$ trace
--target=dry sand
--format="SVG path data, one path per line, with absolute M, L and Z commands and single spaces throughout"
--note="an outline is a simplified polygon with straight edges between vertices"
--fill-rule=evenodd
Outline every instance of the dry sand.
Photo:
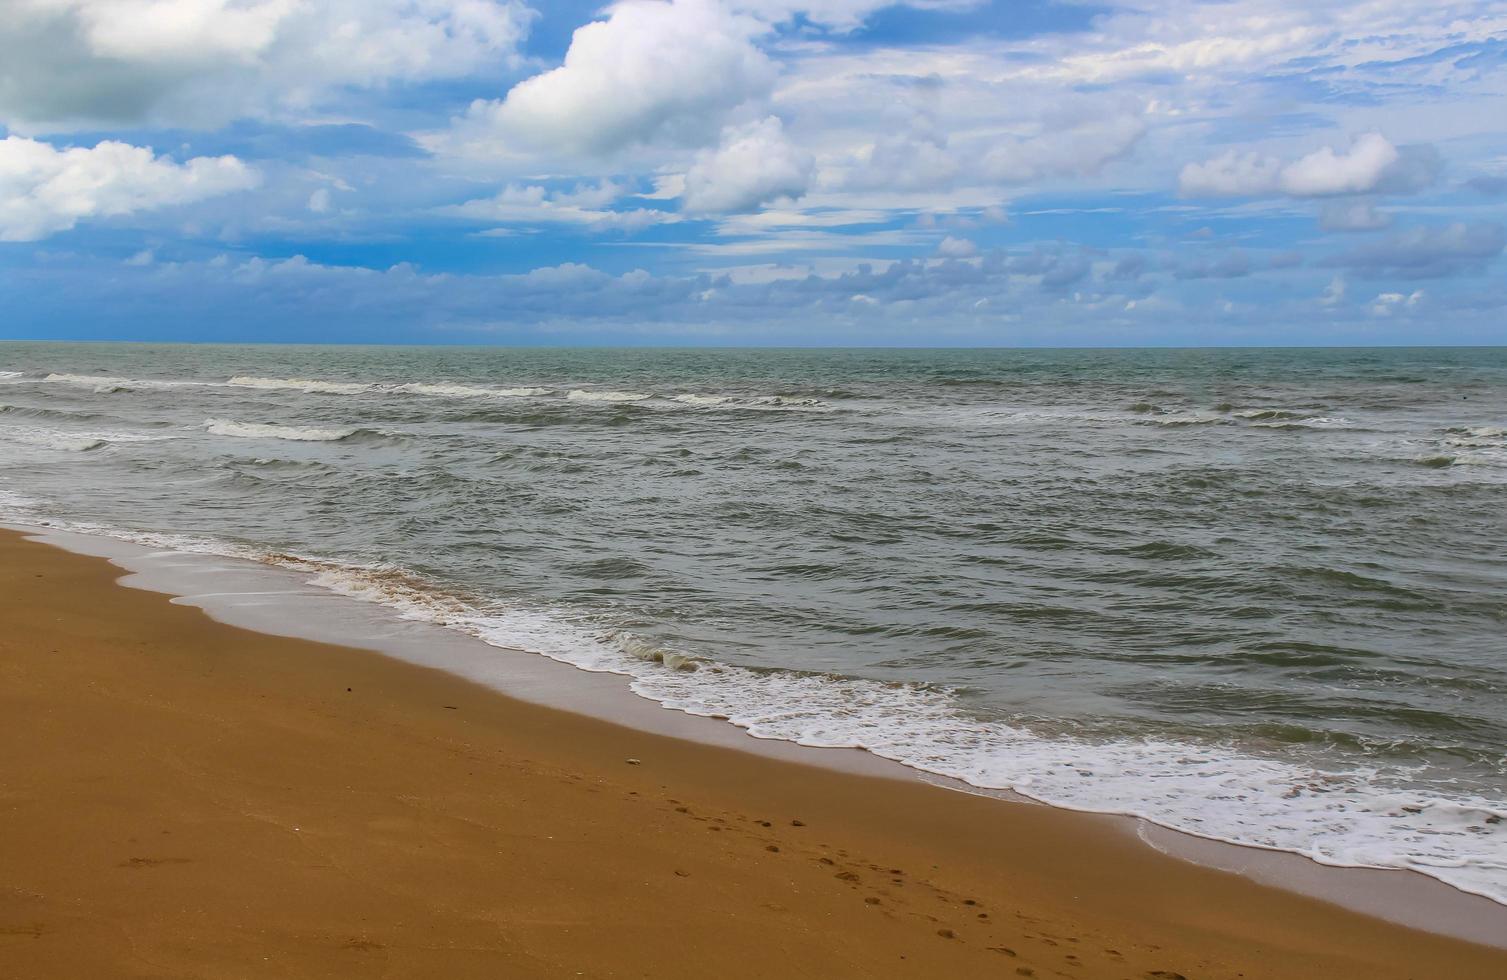
M 1500 978 L 1507 975 L 1507 953 L 1417 932 L 1157 854 L 1096 817 L 988 800 L 923 785 L 826 771 L 638 732 L 516 701 L 448 676 L 362 651 L 266 636 L 222 625 L 163 596 L 115 586 L 117 568 L 0 532 L 0 978 L 213 977 L 782 977 L 1365 978 Z

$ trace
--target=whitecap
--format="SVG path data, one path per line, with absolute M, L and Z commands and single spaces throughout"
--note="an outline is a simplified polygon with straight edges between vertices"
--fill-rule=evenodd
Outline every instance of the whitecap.
M 172 436 L 112 431 L 105 432 L 65 430 L 31 426 L 0 427 L 0 439 L 16 444 L 61 452 L 89 452 L 111 444 L 160 441 Z
M 461 398 L 518 398 L 535 397 L 550 394 L 552 389 L 540 387 L 496 388 L 447 383 L 409 383 L 395 386 L 394 390 L 399 392 L 438 397 Z
M 354 428 L 321 428 L 290 426 L 266 423 L 256 423 L 222 419 L 208 419 L 203 426 L 211 434 L 235 438 L 274 439 L 317 442 L 342 440 L 356 434 L 359 430 Z
M 628 403 L 637 402 L 649 399 L 651 395 L 642 393 L 625 391 L 573 389 L 568 393 L 567 398 L 571 400 L 608 403 Z
M 212 385 L 212 382 L 181 380 L 151 379 L 138 379 L 110 376 L 83 375 L 64 373 L 51 373 L 42 378 L 44 382 L 90 387 L 97 393 L 108 393 L 136 388 L 158 388 L 203 387 Z
M 312 379 L 288 378 L 268 378 L 245 376 L 236 376 L 229 379 L 226 384 L 235 387 L 253 388 L 268 390 L 296 390 L 311 393 L 340 394 L 357 394 L 373 389 L 373 384 L 358 382 L 340 382 Z
M 100 388 L 116 388 L 129 386 L 134 383 L 132 379 L 109 376 L 100 376 L 51 373 L 43 378 L 43 382 L 67 384 Z

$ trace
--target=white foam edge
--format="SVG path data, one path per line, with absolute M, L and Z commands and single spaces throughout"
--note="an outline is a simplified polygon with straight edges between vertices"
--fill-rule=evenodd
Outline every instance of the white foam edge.
M 229 438 L 270 439 L 299 442 L 336 442 L 356 434 L 357 428 L 330 428 L 306 427 L 212 418 L 206 420 L 201 426 L 210 434 Z
M 791 741 L 756 737 L 728 722 L 675 710 L 631 693 L 629 678 L 606 670 L 592 671 L 523 650 L 496 646 L 484 640 L 316 585 L 308 574 L 250 559 L 138 544 L 96 529 L 78 530 L 0 520 L 0 525 L 74 553 L 104 558 L 126 571 L 121 585 L 171 595 L 173 603 L 198 607 L 218 622 L 259 632 L 371 650 L 405 662 L 446 672 L 515 698 L 656 734 L 854 774 L 912 781 L 1016 803 L 1046 805 L 1007 790 L 993 790 L 909 767 L 862 750 L 805 746 Z M 1507 907 L 1410 869 L 1340 867 L 1323 864 L 1306 855 L 1204 837 L 1164 827 L 1140 817 L 1079 810 L 1104 831 L 1130 834 L 1165 854 L 1336 904 L 1391 922 L 1473 942 L 1507 948 Z
M 177 437 L 171 434 L 86 430 L 74 430 L 32 425 L 6 425 L 0 425 L 0 441 L 31 448 L 61 452 L 87 452 L 119 444 L 166 441 Z

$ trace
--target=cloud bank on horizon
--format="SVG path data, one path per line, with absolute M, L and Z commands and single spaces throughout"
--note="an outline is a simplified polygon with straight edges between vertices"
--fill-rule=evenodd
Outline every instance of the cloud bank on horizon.
M 1103 0 L 620 0 L 3 0 L 0 41 L 0 336 L 266 341 L 945 344 L 1507 343 L 1507 0 Z

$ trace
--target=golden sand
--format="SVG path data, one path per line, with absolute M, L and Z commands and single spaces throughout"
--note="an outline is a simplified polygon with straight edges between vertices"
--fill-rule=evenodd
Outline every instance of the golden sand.
M 509 699 L 458 679 L 357 650 L 261 635 L 222 625 L 163 596 L 116 586 L 115 567 L 0 532 L 0 978 L 607 977 L 892 977 L 1254 978 L 1504 978 L 1507 953 L 1421 933 L 1157 854 L 1095 817 L 969 796 L 916 783 L 844 774 L 657 736 Z

